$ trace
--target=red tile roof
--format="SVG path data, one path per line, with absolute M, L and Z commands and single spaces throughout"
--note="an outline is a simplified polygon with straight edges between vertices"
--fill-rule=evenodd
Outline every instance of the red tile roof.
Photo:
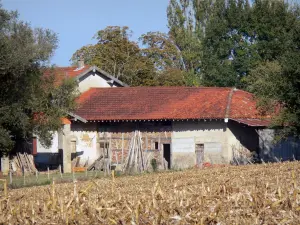
M 73 67 L 55 67 L 52 69 L 47 69 L 44 71 L 44 75 L 46 76 L 50 76 L 50 75 L 54 74 L 55 78 L 56 78 L 56 82 L 60 83 L 63 79 L 68 78 L 74 78 L 76 77 L 85 71 L 87 71 L 90 67 L 89 65 L 85 65 L 85 66 L 81 68 Z
M 201 87 L 126 87 L 122 88 L 93 88 L 82 94 L 78 100 L 79 104 L 79 109 L 74 113 L 88 120 L 99 120 L 103 121 L 112 120 L 149 120 L 172 119 L 221 119 L 226 118 L 228 114 L 230 118 L 260 118 L 259 114 L 256 108 L 256 103 L 252 94 L 247 92 L 230 88 L 219 88 L 213 87 L 209 88 Z M 231 97 L 230 92 L 233 92 Z

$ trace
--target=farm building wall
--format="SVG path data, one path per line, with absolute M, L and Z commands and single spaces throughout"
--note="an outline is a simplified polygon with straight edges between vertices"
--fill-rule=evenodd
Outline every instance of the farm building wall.
M 239 160 L 241 156 L 245 153 L 245 151 L 252 154 L 257 156 L 259 152 L 259 138 L 257 133 L 254 127 L 252 127 L 235 122 L 230 120 L 227 124 L 228 150 L 229 159 L 233 161 Z
M 193 166 L 196 164 L 195 145 L 204 145 L 204 162 L 209 162 L 215 164 L 225 164 L 230 163 L 233 159 L 234 152 L 242 148 L 251 151 L 249 152 L 258 151 L 258 136 L 254 128 L 243 126 L 233 121 L 226 123 L 222 120 L 214 120 L 210 121 L 201 121 L 173 122 L 172 147 L 173 164 L 180 168 L 184 168 Z
M 139 130 L 143 138 L 142 148 L 149 157 L 157 158 L 160 162 L 163 148 L 163 144 L 170 143 L 171 141 L 171 124 L 165 124 L 158 122 L 133 123 L 129 122 L 121 122 L 119 123 L 86 123 L 88 124 L 76 123 L 72 124 L 71 129 L 71 142 L 74 141 L 75 146 L 77 155 L 80 156 L 80 160 L 82 164 L 90 164 L 103 154 L 104 145 L 110 146 L 112 153 L 112 163 L 122 163 L 127 155 L 131 138 L 135 130 Z M 122 156 L 122 149 L 123 151 L 123 159 Z
M 222 164 L 231 162 L 233 157 L 233 152 L 235 148 L 246 148 L 252 151 L 257 151 L 258 147 L 258 136 L 254 129 L 231 121 L 225 124 L 224 120 L 212 120 L 206 121 L 202 120 L 200 121 L 185 121 L 129 122 L 118 122 L 104 123 L 90 122 L 86 123 L 76 122 L 72 122 L 70 133 L 68 140 L 71 152 L 72 159 L 79 155 L 80 159 L 79 166 L 90 165 L 103 154 L 104 146 L 110 146 L 112 153 L 112 162 L 116 164 L 122 163 L 126 158 L 128 151 L 131 138 L 135 130 L 140 130 L 142 137 L 142 147 L 148 158 L 156 158 L 161 167 L 164 153 L 164 148 L 170 148 L 170 166 L 173 168 L 186 168 L 196 166 L 196 158 L 195 145 L 204 145 L 204 162 L 209 162 L 215 164 Z M 45 149 L 38 143 L 39 153 L 37 159 L 40 159 L 42 155 L 46 156 L 46 154 L 39 154 L 43 151 L 49 153 L 54 161 L 59 159 L 61 164 L 61 155 L 58 154 L 61 147 L 58 140 L 60 136 L 56 131 L 51 149 Z
M 78 88 L 81 93 L 85 92 L 86 91 L 91 88 L 106 87 L 117 87 L 114 85 L 112 85 L 107 82 L 109 80 L 102 75 L 97 72 L 94 72 L 92 71 L 88 73 L 80 78 L 79 81 Z
M 232 160 L 232 151 L 233 146 L 242 146 L 247 148 L 252 151 L 258 147 L 255 145 L 257 136 L 252 130 L 237 124 L 225 123 L 224 120 L 213 120 L 211 121 L 177 121 L 169 122 L 165 121 L 153 122 L 125 122 L 103 123 L 73 123 L 71 126 L 71 146 L 73 146 L 73 153 L 80 157 L 81 165 L 93 163 L 97 158 L 103 154 L 103 147 L 105 143 L 109 146 L 111 146 L 113 163 L 120 163 L 126 158 L 131 138 L 135 130 L 140 130 L 142 137 L 142 147 L 149 158 L 157 158 L 159 164 L 162 164 L 164 148 L 169 144 L 171 148 L 170 157 L 171 168 L 186 168 L 195 166 L 196 160 L 195 145 L 200 144 L 204 144 L 204 162 L 221 164 L 228 163 Z M 122 157 L 122 148 L 123 150 L 123 160 Z

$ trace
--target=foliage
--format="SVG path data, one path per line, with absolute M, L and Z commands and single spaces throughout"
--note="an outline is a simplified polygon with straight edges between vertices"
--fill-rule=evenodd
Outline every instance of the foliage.
M 259 100 L 259 107 L 262 113 L 270 113 L 270 109 L 278 109 L 280 105 L 280 115 L 275 117 L 274 126 L 283 126 L 288 124 L 283 131 L 284 135 L 293 134 L 300 134 L 300 122 L 299 77 L 300 43 L 299 39 L 300 29 L 299 21 L 300 11 L 298 4 L 293 4 L 287 1 L 261 0 L 253 0 L 250 5 L 249 0 L 171 0 L 168 9 L 168 18 L 170 30 L 170 35 L 179 49 L 186 65 L 196 73 L 200 73 L 199 79 L 201 84 L 207 86 L 225 86 L 241 88 L 254 93 Z M 193 51 L 196 47 L 192 48 L 184 43 L 200 43 L 197 53 Z M 199 64 L 187 63 L 189 61 L 184 52 L 188 53 L 193 62 L 200 62 Z M 193 82 L 192 72 L 187 77 Z
M 156 172 L 158 168 L 157 161 L 155 158 L 152 158 L 150 162 L 152 167 L 153 171 Z
M 137 43 L 130 41 L 131 32 L 128 27 L 109 26 L 104 29 L 99 31 L 98 32 L 95 37 L 99 42 L 95 45 L 85 46 L 78 50 L 74 53 L 71 60 L 75 63 L 79 57 L 82 57 L 87 63 L 95 65 L 131 86 L 136 86 L 143 85 L 150 86 L 154 84 L 154 70 L 153 63 L 146 57 L 143 54 Z
M 197 83 L 201 66 L 202 54 L 201 48 L 202 46 L 202 31 L 197 24 L 194 17 L 195 14 L 192 9 L 193 6 L 192 1 L 187 0 L 183 1 L 171 0 L 167 10 L 169 33 L 170 38 L 173 42 L 180 53 L 182 62 L 182 70 L 186 72 L 186 76 L 191 75 L 189 79 L 196 77 L 195 81 L 190 81 L 187 83 Z
M 74 91 L 75 83 L 70 81 L 63 82 L 62 86 L 55 86 L 55 82 L 51 75 L 43 80 L 42 70 L 47 64 L 57 45 L 57 38 L 55 34 L 49 30 L 40 28 L 32 29 L 29 24 L 19 20 L 16 12 L 9 12 L 3 9 L 0 4 L 0 99 L 0 152 L 4 153 L 10 151 L 14 147 L 16 142 L 26 142 L 32 138 L 33 133 L 40 135 L 42 141 L 46 144 L 50 144 L 52 136 L 49 130 L 56 130 L 60 128 L 60 118 L 65 115 L 68 110 L 74 108 L 74 101 L 75 95 Z
M 260 63 L 256 68 L 252 69 L 250 75 L 246 81 L 248 86 L 248 90 L 254 93 L 260 101 L 259 107 L 264 110 L 274 109 L 278 109 L 275 116 L 273 126 L 277 126 L 284 127 L 280 136 L 294 135 L 299 136 L 300 132 L 300 89 L 299 85 L 300 79 L 300 68 L 299 64 L 300 56 L 299 48 L 300 44 L 299 36 L 300 30 L 300 23 L 299 19 L 300 14 L 300 10 L 297 5 L 293 7 L 280 2 L 271 4 L 267 7 L 271 7 L 270 12 L 274 18 L 265 23 L 266 28 L 261 32 L 263 33 L 257 45 L 261 56 L 270 61 Z M 263 1 L 256 7 L 262 7 Z M 280 17 L 275 19 L 275 15 Z
M 142 51 L 145 56 L 151 60 L 155 68 L 156 72 L 156 79 L 157 85 L 166 86 L 181 86 L 185 85 L 185 79 L 184 75 L 182 57 L 180 52 L 177 48 L 172 39 L 166 34 L 158 32 L 148 32 L 147 34 L 143 34 L 140 39 L 145 47 Z

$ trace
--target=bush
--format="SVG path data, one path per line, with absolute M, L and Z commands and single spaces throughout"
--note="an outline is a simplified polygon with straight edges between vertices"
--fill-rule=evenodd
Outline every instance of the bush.
M 152 160 L 151 158 L 151 165 L 154 172 L 156 172 L 158 167 L 157 165 L 157 161 L 154 157 Z

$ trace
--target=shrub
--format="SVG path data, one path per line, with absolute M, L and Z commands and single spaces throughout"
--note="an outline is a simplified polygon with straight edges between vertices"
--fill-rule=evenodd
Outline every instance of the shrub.
M 154 172 L 156 172 L 158 167 L 157 165 L 157 161 L 154 157 L 152 160 L 151 158 L 151 165 Z

